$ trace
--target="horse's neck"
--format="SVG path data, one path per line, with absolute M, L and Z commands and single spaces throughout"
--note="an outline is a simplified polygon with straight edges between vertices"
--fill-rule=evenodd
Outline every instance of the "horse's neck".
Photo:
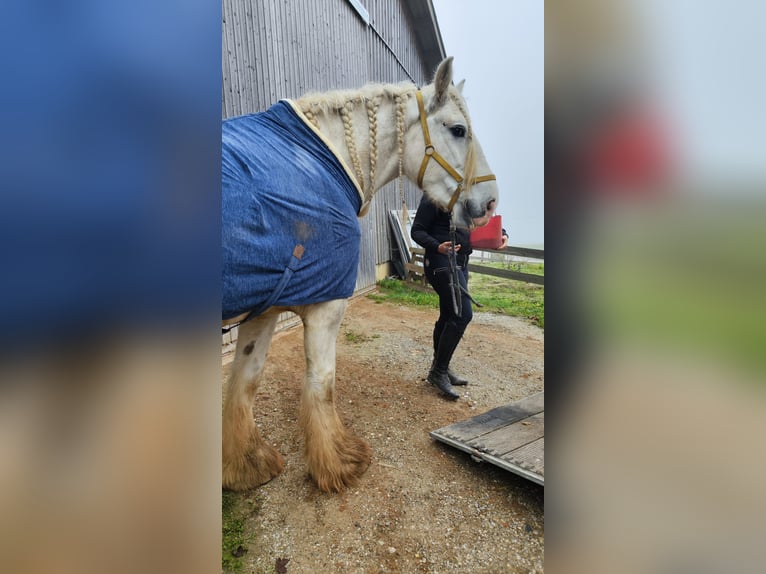
M 302 97 L 298 103 L 304 113 L 330 143 L 354 174 L 368 202 L 376 191 L 399 176 L 400 145 L 397 124 L 398 97 L 405 101 L 412 96 L 414 89 L 405 89 L 399 86 L 382 86 L 377 90 L 366 89 L 356 92 L 339 92 L 328 94 L 324 101 L 321 95 Z

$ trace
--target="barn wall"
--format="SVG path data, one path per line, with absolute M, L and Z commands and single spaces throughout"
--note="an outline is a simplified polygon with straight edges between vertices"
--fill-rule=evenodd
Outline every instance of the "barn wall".
M 420 85 L 427 83 L 438 60 L 433 57 L 443 52 L 435 25 L 418 16 L 431 8 L 430 0 L 354 0 L 369 13 L 369 24 L 357 13 L 350 0 L 222 0 L 222 116 L 226 118 L 264 110 L 280 98 L 296 98 L 309 91 L 323 91 L 359 87 L 368 82 L 396 82 L 410 80 Z M 360 220 L 362 239 L 357 290 L 375 285 L 375 266 L 391 259 L 387 213 L 389 209 L 401 209 L 401 203 L 397 185 L 395 181 L 376 193 L 369 215 Z M 412 209 L 416 207 L 421 193 L 406 180 L 404 186 L 406 204 Z M 428 62 L 422 53 L 430 53 Z M 428 33 L 422 33 L 425 25 Z

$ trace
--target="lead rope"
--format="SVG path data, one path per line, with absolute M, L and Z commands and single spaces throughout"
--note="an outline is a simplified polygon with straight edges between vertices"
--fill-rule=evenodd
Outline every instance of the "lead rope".
M 448 254 L 448 258 L 450 273 L 450 289 L 454 312 L 457 317 L 462 317 L 462 302 L 461 287 L 457 262 L 456 243 L 456 226 L 452 215 L 452 211 L 449 212 L 449 231 L 451 248 Z
M 484 306 L 474 299 L 465 287 L 460 283 L 459 272 L 459 268 L 457 264 L 456 241 L 456 226 L 453 219 L 451 210 L 449 214 L 450 219 L 449 230 L 451 249 L 448 254 L 448 259 L 450 271 L 450 290 L 452 298 L 454 312 L 458 317 L 462 317 L 462 294 L 465 294 L 469 301 L 479 308 Z

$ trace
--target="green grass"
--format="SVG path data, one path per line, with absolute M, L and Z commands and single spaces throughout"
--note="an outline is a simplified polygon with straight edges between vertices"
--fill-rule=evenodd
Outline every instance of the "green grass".
M 244 507 L 244 502 L 248 502 L 253 507 L 250 511 L 256 511 L 260 504 L 258 498 L 253 498 L 243 502 L 242 495 L 229 491 L 223 490 L 222 495 L 222 567 L 225 572 L 240 572 L 244 565 L 242 556 L 238 556 L 248 545 L 252 537 L 245 534 L 245 523 L 248 512 Z
M 362 334 L 350 330 L 344 331 L 345 340 L 350 343 L 355 344 L 360 344 L 369 341 L 380 337 L 376 334 L 369 336 Z
M 481 274 L 475 272 L 470 274 L 469 283 L 469 290 L 474 299 L 485 306 L 480 311 L 490 312 L 523 318 L 544 329 L 544 290 L 542 286 Z M 438 309 L 438 297 L 429 286 L 425 291 L 421 290 L 409 283 L 394 279 L 385 279 L 378 282 L 379 292 L 367 296 L 377 302 L 388 301 L 403 304 L 428 307 Z M 544 275 L 544 264 L 510 263 L 482 263 L 485 265 L 497 268 L 505 268 L 532 274 Z
M 543 286 L 477 273 L 470 273 L 469 282 L 469 290 L 474 298 L 485 306 L 480 310 L 524 318 L 534 324 L 544 328 L 544 290 Z M 504 268 L 531 274 L 540 275 L 544 274 L 543 264 L 518 264 L 486 263 L 482 265 L 498 268 Z
M 406 282 L 394 279 L 384 279 L 378 282 L 379 292 L 368 295 L 368 298 L 377 302 L 382 302 L 386 301 L 391 302 L 411 305 L 428 307 L 438 309 L 439 305 L 439 299 L 435 292 L 429 288 L 427 292 L 421 291 Z

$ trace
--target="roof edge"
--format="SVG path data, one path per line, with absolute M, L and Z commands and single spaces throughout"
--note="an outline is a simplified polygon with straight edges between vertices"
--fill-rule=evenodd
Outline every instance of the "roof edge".
M 446 53 L 436 14 L 432 0 L 404 0 L 403 4 L 409 12 L 413 26 L 417 32 L 416 37 L 425 66 L 429 74 L 434 72 L 439 63 L 446 57 Z

